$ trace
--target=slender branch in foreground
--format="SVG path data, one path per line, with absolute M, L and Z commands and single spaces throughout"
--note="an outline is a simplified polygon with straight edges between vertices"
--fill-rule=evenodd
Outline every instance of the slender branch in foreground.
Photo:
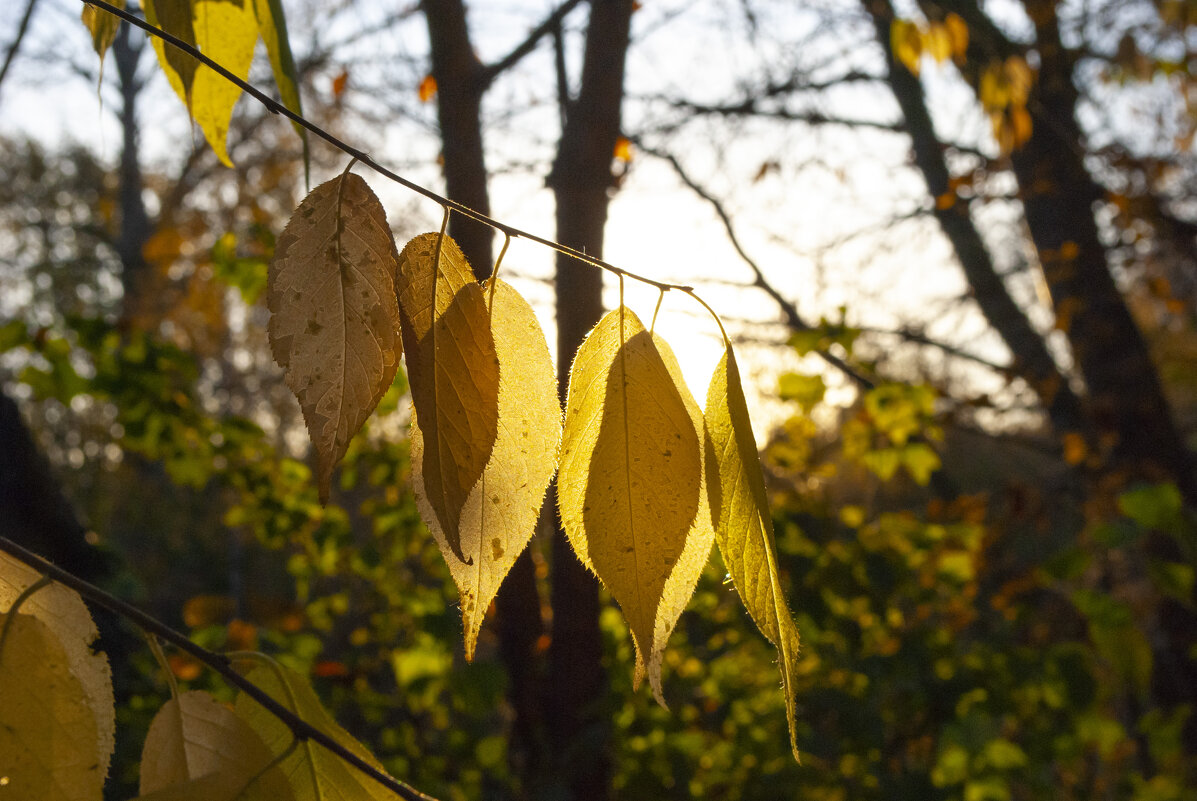
M 698 196 L 709 203 L 719 218 L 734 249 L 754 274 L 753 285 L 768 294 L 780 308 L 789 326 L 796 331 L 807 331 L 814 328 L 802 318 L 794 304 L 786 298 L 767 280 L 761 267 L 744 249 L 739 240 L 730 216 L 719 199 L 691 177 L 675 156 L 668 152 L 657 150 L 637 141 L 636 146 L 644 152 L 669 163 L 681 181 Z M 867 390 L 875 387 L 875 382 L 854 369 L 842 359 L 824 350 L 815 350 L 817 354 L 828 364 L 836 368 L 862 388 Z
M 563 244 L 504 223 L 426 188 L 381 165 L 366 153 L 352 146 L 283 105 L 184 41 L 146 22 L 139 17 L 102 0 L 80 0 L 85 4 L 95 6 L 124 20 L 186 53 L 247 93 L 273 113 L 283 116 L 312 133 L 382 176 L 452 211 L 491 227 L 511 238 L 521 238 L 549 248 L 585 264 L 652 286 L 662 291 L 677 290 L 690 294 L 694 291 L 692 286 L 658 281 L 636 274 Z
M 144 612 L 60 568 L 4 537 L 0 537 L 0 550 L 24 563 L 44 576 L 72 589 L 88 600 L 130 621 L 144 631 L 177 647 L 222 676 L 225 681 L 243 691 L 287 726 L 297 740 L 311 740 L 406 801 L 435 801 L 435 799 L 380 771 L 286 708 L 265 692 L 236 672 L 229 657 L 207 650 Z

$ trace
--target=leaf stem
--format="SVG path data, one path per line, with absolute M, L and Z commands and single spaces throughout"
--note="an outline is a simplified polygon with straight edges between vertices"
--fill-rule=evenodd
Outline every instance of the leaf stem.
M 234 670 L 229 657 L 206 649 L 141 610 L 60 568 L 5 537 L 0 536 L 0 549 L 50 579 L 74 590 L 89 601 L 128 620 L 145 632 L 166 641 L 190 655 L 220 675 L 226 682 L 244 692 L 286 725 L 298 740 L 311 740 L 406 801 L 436 801 L 431 797 L 377 769 L 323 732 L 300 718 Z

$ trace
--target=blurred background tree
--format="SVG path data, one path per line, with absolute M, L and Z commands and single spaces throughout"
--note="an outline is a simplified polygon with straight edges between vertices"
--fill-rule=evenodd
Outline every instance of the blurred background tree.
M 1197 784 L 1197 475 L 1197 268 L 1192 190 L 1197 6 L 1185 0 L 803 3 L 750 0 L 640 4 L 622 0 L 466 7 L 460 0 L 429 0 L 416 6 L 317 0 L 287 4 L 308 118 L 470 207 L 553 235 L 563 243 L 659 278 L 699 285 L 750 350 L 783 566 L 804 642 L 803 767 L 791 763 L 773 653 L 739 608 L 715 555 L 666 656 L 667 712 L 630 690 L 631 642 L 615 609 L 565 546 L 552 513 L 505 583 L 472 665 L 463 663 L 453 585 L 415 511 L 409 485 L 402 376 L 346 459 L 330 506 L 317 504 L 296 409 L 265 349 L 262 289 L 274 238 L 305 187 L 300 143 L 289 127 L 245 102 L 233 119 L 230 171 L 188 133 L 140 35 L 122 26 L 101 77 L 71 0 L 34 0 L 5 22 L 0 163 L 0 370 L 0 530 L 218 647 L 264 649 L 313 677 L 342 720 L 400 777 L 441 798 L 1193 798 Z M 504 268 L 556 323 L 560 377 L 608 298 L 598 271 L 515 244 Z M 108 620 L 104 632 L 118 665 L 122 720 L 135 732 L 166 690 L 146 655 Z M 494 231 L 455 217 L 450 228 L 481 278 L 493 268 Z M 407 195 L 383 194 L 400 237 L 436 226 L 436 215 Z M 123 738 L 111 797 L 132 796 L 139 744 Z M 695 320 L 665 305 L 658 330 L 681 331 L 703 361 Z M 341 169 L 338 154 L 314 147 L 314 175 Z M 178 678 L 208 686 L 198 666 L 174 658 Z

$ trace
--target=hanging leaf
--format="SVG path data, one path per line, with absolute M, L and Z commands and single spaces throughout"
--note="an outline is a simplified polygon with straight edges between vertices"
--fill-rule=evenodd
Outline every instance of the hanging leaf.
M 145 0 L 143 10 L 148 22 L 188 44 L 193 46 L 197 45 L 192 6 L 192 0 Z M 154 36 L 151 40 L 162 68 L 171 84 L 183 100 L 190 114 L 191 108 L 191 93 L 196 71 L 200 65 L 192 56 Z
M 295 114 L 302 116 L 302 106 L 299 88 L 299 75 L 289 43 L 285 14 L 281 0 L 253 0 L 253 6 L 259 32 L 264 42 L 283 105 Z M 310 175 L 310 156 L 307 130 L 297 123 L 291 123 L 302 140 L 305 176 Z
M 647 671 L 657 700 L 661 701 L 659 668 L 666 630 L 657 623 L 672 571 L 682 558 L 692 526 L 701 530 L 702 458 L 698 429 L 685 397 L 689 391 L 676 381 L 651 335 L 629 309 L 622 307 L 605 315 L 579 348 L 570 375 L 558 486 L 560 514 L 568 539 L 581 561 L 595 572 L 620 605 L 633 636 L 637 657 L 634 681 L 637 685 Z
M 66 668 L 80 685 L 86 699 L 83 708 L 91 717 L 88 728 L 95 732 L 95 749 L 89 764 L 94 765 L 101 779 L 106 775 L 115 743 L 115 710 L 110 667 L 104 654 L 92 652 L 91 645 L 99 635 L 89 612 L 78 593 L 55 582 L 42 588 L 26 598 L 20 607 L 18 618 L 30 616 L 38 619 L 52 631 L 66 658 Z M 38 572 L 6 554 L 0 553 L 0 612 L 7 613 L 23 591 L 41 579 Z M 5 683 L 0 680 L 0 693 L 8 693 Z M 0 761 L 6 750 L 0 745 Z M 34 798 L 48 796 L 29 795 Z
M 396 281 L 409 381 L 415 413 L 412 426 L 419 426 L 423 448 L 421 460 L 413 463 L 422 480 L 424 501 L 434 512 L 436 522 L 454 558 L 469 564 L 471 559 L 462 551 L 460 524 L 463 508 L 490 458 L 497 435 L 500 370 L 485 297 L 458 245 L 446 235 L 438 254 L 438 234 L 428 233 L 410 239 L 400 255 Z
M 151 723 L 143 750 L 140 771 L 141 801 L 153 798 L 201 798 L 211 801 L 287 801 L 295 798 L 290 786 L 278 767 L 264 770 L 274 757 L 259 736 L 229 708 L 202 691 L 188 691 L 167 702 L 158 712 Z
M 244 81 L 248 76 L 258 35 L 258 25 L 253 8 L 246 4 L 213 0 L 153 0 L 145 5 L 148 20 L 190 44 Z M 233 166 L 226 149 L 226 139 L 234 105 L 242 93 L 240 88 L 209 68 L 199 64 L 193 57 L 153 36 L 152 42 L 168 79 L 223 164 Z
M 112 45 L 119 27 L 121 20 L 111 13 L 90 5 L 85 5 L 82 11 L 81 18 L 83 23 L 91 33 L 94 49 L 100 59 L 102 65 L 107 49 Z M 110 4 L 122 10 L 126 8 L 126 0 L 110 0 Z
M 533 534 L 546 488 L 554 473 L 561 436 L 561 411 L 557 396 L 555 372 L 544 334 L 530 305 L 509 285 L 498 279 L 490 308 L 491 326 L 499 369 L 497 404 L 497 435 L 489 460 L 465 502 L 460 518 L 460 548 L 467 561 L 454 557 L 425 490 L 422 470 L 413 471 L 413 486 L 422 515 L 441 548 L 461 595 L 466 660 L 472 660 L 482 620 L 502 581 Z M 418 416 L 412 427 L 411 456 L 413 465 L 422 463 L 424 447 Z
M 798 757 L 796 730 L 796 689 L 799 634 L 786 605 L 779 575 L 773 529 L 760 462 L 734 353 L 729 346 L 711 378 L 705 414 L 712 447 L 712 457 L 708 461 L 708 488 L 718 544 L 728 571 L 752 619 L 769 640 L 777 646 L 793 752 Z
M 299 400 L 316 455 L 320 497 L 327 502 L 333 468 L 394 379 L 401 348 L 393 275 L 397 261 L 396 247 L 381 204 L 363 179 L 350 172 L 318 186 L 303 200 L 280 236 L 268 276 L 267 303 L 270 311 L 269 336 L 275 361 L 286 370 L 286 381 Z
M 0 796 L 18 799 L 54 799 L 64 801 L 100 801 L 110 750 L 97 762 L 103 742 L 111 742 L 112 732 L 99 730 L 91 692 L 74 672 L 64 644 L 73 637 L 69 633 L 55 631 L 35 615 L 0 613 L 0 777 L 4 780 Z M 109 683 L 107 703 L 109 713 L 113 707 Z
M 681 369 L 669 345 L 653 332 L 653 342 L 686 408 L 695 431 L 701 441 L 700 458 L 702 466 L 700 473 L 699 508 L 686 539 L 683 551 L 666 582 L 654 625 L 655 650 L 648 661 L 647 672 L 657 700 L 663 703 L 660 685 L 660 669 L 665 646 L 677 622 L 693 594 L 715 541 L 707 482 L 708 470 L 706 464 L 712 449 L 702 412 L 685 383 Z
M 307 801 L 393 801 L 394 795 L 373 779 L 363 774 L 323 747 L 307 739 L 297 743 L 290 755 L 280 761 L 277 768 L 289 779 L 295 797 Z M 322 705 L 307 680 L 288 668 L 277 665 L 261 665 L 248 672 L 246 678 L 300 718 L 321 731 L 367 763 L 381 771 L 381 765 L 364 747 L 335 722 Z M 295 739 L 288 726 L 247 695 L 241 693 L 236 700 L 235 711 L 257 734 L 276 757 L 290 749 Z

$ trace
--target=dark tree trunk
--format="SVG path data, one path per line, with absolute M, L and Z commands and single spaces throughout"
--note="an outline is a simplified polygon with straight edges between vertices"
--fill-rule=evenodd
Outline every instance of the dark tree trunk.
M 885 53 L 889 84 L 903 113 L 905 129 L 911 137 L 914 160 L 924 179 L 935 205 L 934 214 L 955 252 L 982 313 L 1012 351 L 1014 372 L 1026 381 L 1040 396 L 1056 434 L 1082 430 L 1083 424 L 1081 404 L 1048 351 L 1043 340 L 1011 297 L 971 216 L 968 202 L 952 191 L 943 145 L 938 139 L 929 113 L 920 79 L 895 59 L 889 34 L 895 13 L 889 0 L 861 0 L 873 21 L 877 38 Z
M 447 196 L 489 216 L 488 175 L 485 164 L 479 105 L 486 87 L 486 73 L 473 50 L 462 0 L 426 0 L 422 6 L 428 24 L 433 75 L 438 87 L 437 98 Z M 543 671 L 536 647 L 544 630 L 531 548 L 523 551 L 504 580 L 495 601 L 500 656 L 508 676 L 508 698 L 514 714 L 510 752 L 514 771 L 525 778 L 541 776 L 545 763 L 541 690 Z M 493 229 L 457 215 L 451 219 L 450 233 L 458 243 L 480 281 L 492 272 Z
M 1190 458 L 1178 433 L 1146 345 L 1110 273 L 1094 217 L 1093 206 L 1103 195 L 1084 165 L 1079 145 L 1084 141 L 1075 118 L 1077 97 L 1070 55 L 1062 48 L 1053 5 L 1034 0 L 1026 5 L 1037 29 L 1040 71 L 1028 102 L 1033 124 L 1031 139 L 1013 152 L 1012 159 L 1028 226 L 1042 265 L 1061 328 L 1065 331 L 1088 388 L 1090 410 L 1095 428 L 1109 450 L 1108 467 L 1123 480 L 1175 481 L 1193 506 L 1197 506 L 1197 490 Z
M 119 189 L 120 229 L 116 245 L 117 253 L 122 262 L 123 314 L 127 318 L 138 314 L 138 301 L 146 287 L 148 266 L 142 251 L 152 232 L 151 223 L 142 195 L 143 181 L 140 165 L 139 132 L 137 101 L 143 86 L 136 73 L 144 47 L 144 40 L 132 41 L 131 25 L 120 25 L 111 49 L 112 57 L 117 70 L 121 98 L 120 119 L 123 137 L 119 173 Z
M 603 666 L 597 579 L 579 563 L 559 526 L 553 540 L 552 606 L 554 613 L 548 677 L 547 727 L 555 770 L 570 799 L 603 801 L 611 797 L 610 719 L 602 708 L 606 682 Z M 565 125 L 549 181 L 557 204 L 557 241 L 592 255 L 601 256 L 610 192 L 613 186 L 612 157 L 620 131 L 624 70 L 633 0 L 592 0 L 579 95 L 568 103 Z M 570 365 L 581 342 L 602 314 L 602 274 L 592 267 L 558 255 L 556 278 L 559 384 L 564 398 Z
M 423 7 L 429 30 L 433 77 L 437 83 L 438 119 L 441 131 L 443 166 L 448 197 L 488 216 L 490 209 L 480 116 L 481 101 L 485 87 L 485 72 L 471 45 L 463 0 L 424 0 Z M 450 222 L 450 234 L 460 245 L 480 280 L 489 277 L 493 265 L 492 247 L 494 232 L 490 227 L 457 215 Z

